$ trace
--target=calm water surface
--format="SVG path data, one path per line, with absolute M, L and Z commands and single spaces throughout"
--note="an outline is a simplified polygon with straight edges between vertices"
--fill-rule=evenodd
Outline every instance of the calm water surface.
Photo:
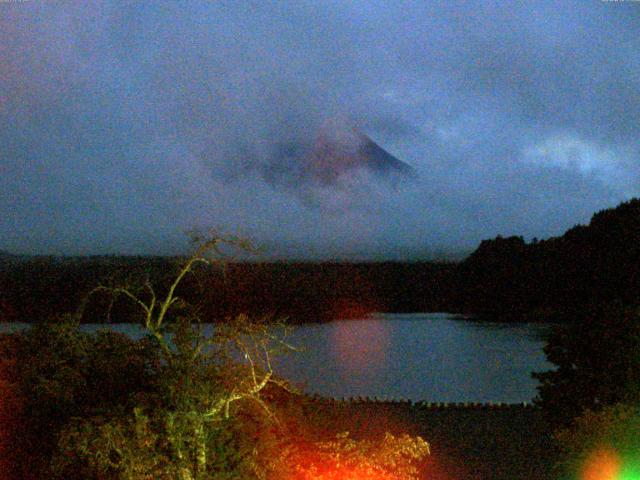
M 374 396 L 382 398 L 403 398 L 439 402 L 518 402 L 529 401 L 536 395 L 536 381 L 531 378 L 530 372 L 551 369 L 542 352 L 543 342 L 540 337 L 549 326 L 534 324 L 516 324 L 478 323 L 444 313 L 412 314 L 378 314 L 363 320 L 334 321 L 329 323 L 295 326 L 289 339 L 290 343 L 302 348 L 302 352 L 291 354 L 277 360 L 274 368 L 283 376 L 300 385 L 305 391 L 333 397 Z M 143 331 L 135 325 L 110 325 L 114 329 L 138 338 Z M 0 323 L 0 331 L 20 327 Z M 102 325 L 83 325 L 89 331 L 97 330 Z
M 535 396 L 537 382 L 531 378 L 530 372 L 548 370 L 553 366 L 545 360 L 541 336 L 548 327 L 537 324 L 506 324 L 479 323 L 444 314 L 380 314 L 365 320 L 335 321 L 331 323 L 298 327 L 292 336 L 293 342 L 306 348 L 306 354 L 292 356 L 279 365 L 284 375 L 293 380 L 306 383 L 309 392 L 336 397 L 367 396 L 446 402 L 518 402 L 529 401 Z

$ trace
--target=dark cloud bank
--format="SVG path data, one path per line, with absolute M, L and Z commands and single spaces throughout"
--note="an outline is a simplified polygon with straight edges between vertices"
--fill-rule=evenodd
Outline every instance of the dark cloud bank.
M 514 5 L 503 2 L 236 2 L 34 2 L 0 3 L 0 248 L 23 253 L 173 253 L 186 245 L 181 231 L 194 226 L 212 226 L 253 237 L 273 256 L 305 257 L 414 258 L 473 248 L 481 239 L 501 234 L 546 237 L 588 220 L 592 212 L 640 194 L 640 121 L 640 4 L 632 2 L 527 2 Z M 354 149 L 363 134 L 414 169 L 417 179 L 389 178 L 368 168 L 351 168 L 346 160 L 317 169 L 312 160 L 322 142 Z

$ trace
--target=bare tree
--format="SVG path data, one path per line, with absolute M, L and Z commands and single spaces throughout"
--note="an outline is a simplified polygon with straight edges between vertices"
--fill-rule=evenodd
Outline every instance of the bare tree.
M 253 253 L 257 251 L 246 239 L 214 236 L 207 238 L 195 233 L 192 238 L 196 246 L 194 253 L 184 261 L 164 294 L 160 295 L 148 277 L 141 285 L 99 285 L 90 294 L 107 293 L 111 299 L 110 310 L 116 297 L 124 296 L 141 310 L 143 327 L 156 340 L 165 363 L 163 376 L 169 396 L 164 422 L 167 437 L 179 466 L 177 474 L 181 480 L 194 480 L 206 477 L 211 456 L 207 430 L 232 417 L 232 405 L 249 402 L 258 406 L 266 417 L 277 423 L 277 419 L 261 394 L 270 383 L 291 390 L 286 382 L 275 377 L 272 365 L 272 356 L 294 348 L 285 341 L 286 329 L 282 322 L 254 320 L 243 314 L 217 323 L 207 331 L 198 307 L 187 302 L 177 294 L 178 288 L 186 277 L 193 274 L 199 266 L 223 266 L 229 250 Z

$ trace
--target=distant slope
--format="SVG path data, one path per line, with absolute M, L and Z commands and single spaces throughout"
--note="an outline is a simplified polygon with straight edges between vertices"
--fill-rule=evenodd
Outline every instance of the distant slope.
M 395 182 L 409 180 L 417 177 L 415 170 L 409 165 L 398 159 L 374 142 L 371 138 L 356 130 L 344 131 L 323 131 L 316 137 L 314 142 L 309 144 L 297 143 L 279 144 L 272 158 L 263 169 L 264 178 L 274 186 L 295 186 L 301 182 L 318 184 L 328 186 L 338 183 L 344 177 L 357 172 L 368 172 L 383 180 Z
M 519 315 L 523 313 L 532 313 L 570 316 L 574 312 L 602 303 L 618 302 L 629 305 L 640 305 L 640 199 L 633 199 L 614 208 L 595 213 L 587 226 L 576 225 L 559 237 L 528 244 L 521 237 L 497 238 L 485 241 L 457 268 L 458 293 L 453 303 L 469 311 Z
M 393 174 L 397 174 L 409 178 L 417 178 L 417 173 L 411 166 L 392 155 L 368 137 L 365 135 L 361 134 L 361 142 L 358 151 L 358 158 L 362 159 L 362 164 L 372 171 L 382 175 Z

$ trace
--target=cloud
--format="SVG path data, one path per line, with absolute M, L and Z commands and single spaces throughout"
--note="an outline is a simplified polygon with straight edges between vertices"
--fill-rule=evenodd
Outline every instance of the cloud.
M 544 237 L 588 219 L 590 213 L 639 193 L 640 105 L 635 100 L 640 80 L 639 10 L 628 5 L 540 2 L 506 6 L 501 2 L 341 2 L 211 2 L 58 3 L 22 2 L 0 4 L 0 214 L 1 248 L 32 252 L 169 252 L 184 247 L 180 230 L 206 224 L 247 232 L 277 255 L 314 256 L 405 257 L 435 250 L 473 248 L 479 240 L 500 233 Z M 357 127 L 392 154 L 416 168 L 420 181 L 394 188 L 366 172 L 353 172 L 330 184 L 309 184 L 287 171 L 287 186 L 264 177 L 281 145 L 313 143 L 328 120 L 340 119 Z
M 617 152 L 610 147 L 604 148 L 592 142 L 585 141 L 579 138 L 565 134 L 560 136 L 549 137 L 538 144 L 525 149 L 523 155 L 524 161 L 545 167 L 558 168 L 570 171 L 575 171 L 584 176 L 600 182 L 607 186 L 623 192 L 630 196 L 637 185 L 637 167 L 635 173 L 624 160 L 635 155 L 629 151 Z

